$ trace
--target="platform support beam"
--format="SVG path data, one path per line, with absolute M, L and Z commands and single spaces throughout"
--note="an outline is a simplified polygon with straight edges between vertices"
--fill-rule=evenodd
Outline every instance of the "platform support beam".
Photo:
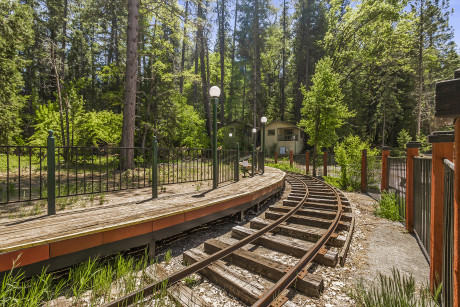
M 306 175 L 310 174 L 309 173 L 310 159 L 310 151 L 306 151 Z
M 443 234 L 444 178 L 444 159 L 454 160 L 453 159 L 454 134 L 451 132 L 434 132 L 432 135 L 428 136 L 428 142 L 432 144 L 432 157 L 431 190 L 431 203 L 430 240 L 430 289 L 433 293 L 442 279 L 442 262 Z

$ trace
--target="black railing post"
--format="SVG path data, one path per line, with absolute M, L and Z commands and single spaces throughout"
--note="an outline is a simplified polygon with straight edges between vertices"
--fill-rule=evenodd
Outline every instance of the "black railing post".
M 237 142 L 236 152 L 235 167 L 235 172 L 234 170 L 235 176 L 235 181 L 239 181 L 239 143 Z
M 157 176 L 158 156 L 158 149 L 156 136 L 154 136 L 153 144 L 152 159 L 152 197 L 153 199 L 158 198 L 158 180 Z
M 56 213 L 55 206 L 55 139 L 53 135 L 54 132 L 51 130 L 49 130 L 49 135 L 47 141 L 47 200 L 48 206 L 47 210 L 49 215 L 53 215 Z

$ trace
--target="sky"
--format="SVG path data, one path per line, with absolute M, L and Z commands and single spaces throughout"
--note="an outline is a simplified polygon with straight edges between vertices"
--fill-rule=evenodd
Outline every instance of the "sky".
M 450 6 L 454 9 L 454 13 L 452 14 L 450 19 L 449 22 L 452 27 L 454 31 L 454 40 L 457 44 L 457 48 L 460 49 L 460 0 L 450 0 Z

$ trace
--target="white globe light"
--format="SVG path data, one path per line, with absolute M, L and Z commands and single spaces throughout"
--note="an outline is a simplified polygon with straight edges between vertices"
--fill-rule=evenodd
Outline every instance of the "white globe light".
M 255 129 L 254 127 L 252 130 L 252 133 L 256 133 L 257 131 L 256 127 Z
M 267 118 L 265 116 L 261 118 L 261 123 L 265 124 L 267 122 Z
M 215 86 L 212 86 L 209 91 L 209 93 L 211 97 L 215 98 L 219 97 L 221 92 L 219 87 Z
M 232 137 L 233 136 L 232 133 L 229 133 L 229 137 Z

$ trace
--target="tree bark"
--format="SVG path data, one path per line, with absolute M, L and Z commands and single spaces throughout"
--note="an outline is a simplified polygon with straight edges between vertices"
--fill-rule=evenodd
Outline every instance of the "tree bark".
M 203 10 L 201 2 L 198 5 L 198 15 L 199 21 L 197 29 L 197 38 L 199 46 L 200 66 L 202 85 L 202 96 L 204 109 L 205 111 L 206 125 L 208 136 L 211 136 L 212 127 L 211 126 L 211 114 L 209 97 L 208 92 L 208 86 L 206 72 L 205 51 L 205 47 L 206 43 L 205 42 L 203 30 L 204 26 L 203 15 Z
M 231 76 L 230 89 L 230 93 L 229 98 L 232 100 L 230 101 L 233 105 L 234 97 L 234 73 L 235 55 L 236 43 L 235 45 L 236 37 L 236 28 L 237 24 L 238 8 L 238 0 L 236 0 L 235 9 L 234 23 L 233 34 L 232 50 L 231 63 Z M 232 112 L 229 112 L 228 117 L 228 122 L 232 122 Z
M 130 148 L 134 147 L 135 114 L 136 100 L 137 79 L 138 65 L 137 67 L 138 53 L 138 28 L 139 6 L 139 0 L 128 0 L 128 20 L 127 43 L 126 75 L 125 86 L 125 95 L 123 113 L 123 119 L 122 132 L 121 147 L 126 147 Z M 122 150 L 121 157 L 121 167 L 125 170 L 134 168 L 134 151 L 129 149 L 127 150 Z
M 181 72 L 183 75 L 184 71 L 185 58 L 186 44 L 186 39 L 187 31 L 186 26 L 187 28 L 188 14 L 188 10 L 189 2 L 188 0 L 186 1 L 185 12 L 184 22 L 183 37 L 182 45 L 181 60 Z M 183 91 L 184 77 L 185 76 L 181 75 L 180 80 L 180 92 L 182 95 Z
M 224 126 L 225 105 L 225 101 L 226 97 L 224 88 L 225 80 L 225 0 L 221 0 L 220 14 L 219 27 L 219 47 L 220 59 L 221 87 L 221 96 L 219 97 L 220 107 L 220 118 L 221 126 Z
M 286 64 L 285 66 L 286 59 L 285 55 L 286 43 L 286 0 L 283 0 L 283 38 L 282 59 L 282 70 L 281 89 L 281 94 L 280 113 L 280 117 L 281 121 L 284 121 L 285 117 L 285 79 L 286 73 L 285 75 Z

